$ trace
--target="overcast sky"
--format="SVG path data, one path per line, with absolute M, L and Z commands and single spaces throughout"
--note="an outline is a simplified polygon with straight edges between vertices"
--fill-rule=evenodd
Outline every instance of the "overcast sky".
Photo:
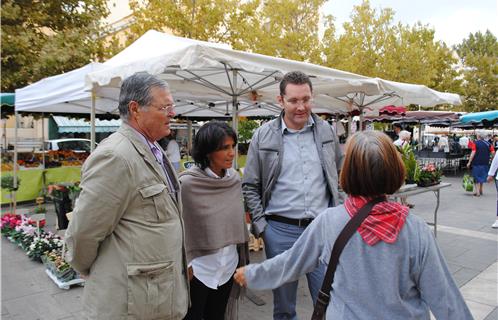
M 443 40 L 449 45 L 453 45 L 459 43 L 471 33 L 479 31 L 484 32 L 488 29 L 496 36 L 498 36 L 498 13 L 497 0 L 370 0 L 370 6 L 376 9 L 383 8 L 392 8 L 395 12 L 394 21 L 412 25 L 418 21 L 428 25 L 435 29 L 435 34 L 436 40 Z M 331 14 L 336 18 L 335 23 L 338 32 L 342 32 L 342 25 L 345 21 L 349 21 L 353 6 L 361 4 L 362 0 L 330 0 L 323 8 L 323 14 Z

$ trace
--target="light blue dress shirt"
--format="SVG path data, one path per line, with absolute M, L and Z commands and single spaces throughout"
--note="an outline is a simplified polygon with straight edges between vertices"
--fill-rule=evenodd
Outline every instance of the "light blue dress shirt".
M 265 215 L 277 215 L 294 219 L 313 218 L 329 206 L 330 196 L 327 190 L 327 185 L 314 139 L 313 128 L 314 124 L 313 119 L 310 117 L 307 124 L 302 130 L 294 130 L 287 127 L 283 119 L 282 120 L 283 150 L 282 169 L 272 192 L 272 196 L 266 209 Z

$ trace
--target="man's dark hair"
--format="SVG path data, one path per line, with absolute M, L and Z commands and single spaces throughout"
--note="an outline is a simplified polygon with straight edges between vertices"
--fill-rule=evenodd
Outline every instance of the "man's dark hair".
M 224 122 L 215 120 L 212 120 L 201 127 L 194 138 L 192 152 L 192 156 L 195 162 L 202 170 L 209 166 L 209 162 L 208 155 L 213 152 L 217 151 L 221 148 L 226 137 L 231 137 L 236 145 L 237 143 L 237 137 L 234 130 Z
M 285 74 L 280 83 L 280 96 L 284 96 L 285 95 L 285 91 L 288 84 L 300 85 L 304 84 L 308 84 L 312 93 L 313 90 L 312 83 L 308 75 L 300 71 L 293 71 Z

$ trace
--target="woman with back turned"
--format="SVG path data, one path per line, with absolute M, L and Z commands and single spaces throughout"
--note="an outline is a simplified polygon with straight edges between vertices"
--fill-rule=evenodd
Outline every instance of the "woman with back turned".
M 279 255 L 260 264 L 252 264 L 237 270 L 235 280 L 242 285 L 259 290 L 275 288 L 287 282 L 294 281 L 302 275 L 314 269 L 320 262 L 328 264 L 334 243 L 347 222 L 368 202 L 377 198 L 384 199 L 373 206 L 368 216 L 349 240 L 340 257 L 330 295 L 331 299 L 326 312 L 327 319 L 355 320 L 372 319 L 430 319 L 430 310 L 439 319 L 457 320 L 462 319 L 473 319 L 453 279 L 431 231 L 422 219 L 410 213 L 406 206 L 386 200 L 386 195 L 395 193 L 404 182 L 405 170 L 400 155 L 387 135 L 373 130 L 355 133 L 346 144 L 346 154 L 340 176 L 341 187 L 349 195 L 344 204 L 327 210 L 317 216 L 297 241 L 292 248 Z

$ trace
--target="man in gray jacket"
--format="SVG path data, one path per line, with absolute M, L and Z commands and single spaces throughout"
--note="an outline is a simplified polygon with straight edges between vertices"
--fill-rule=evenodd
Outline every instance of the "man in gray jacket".
M 339 200 L 338 183 L 338 170 L 341 166 L 343 157 L 339 147 L 339 140 L 333 128 L 326 122 L 311 112 L 312 102 L 312 84 L 308 76 L 301 72 L 296 71 L 285 74 L 280 84 L 280 94 L 277 98 L 283 110 L 280 116 L 259 128 L 253 135 L 249 149 L 243 180 L 243 189 L 245 200 L 251 214 L 253 231 L 256 236 L 263 236 L 267 258 L 271 258 L 289 249 L 313 219 L 328 207 L 337 205 Z M 287 284 L 273 291 L 274 301 L 273 319 L 296 319 L 296 294 L 298 281 Z M 319 265 L 315 270 L 307 275 L 308 285 L 313 301 L 315 301 L 322 282 L 325 271 L 324 265 Z
M 81 193 L 73 212 L 73 217 L 66 234 L 68 250 L 67 261 L 83 275 L 87 276 L 83 298 L 85 317 L 92 319 L 182 319 L 186 314 L 189 302 L 186 257 L 184 243 L 184 227 L 181 215 L 182 210 L 179 192 L 179 184 L 173 167 L 156 141 L 169 134 L 170 119 L 175 115 L 173 100 L 166 82 L 145 73 L 137 73 L 123 81 L 119 99 L 119 110 L 123 123 L 119 130 L 103 141 L 86 161 L 82 169 Z

